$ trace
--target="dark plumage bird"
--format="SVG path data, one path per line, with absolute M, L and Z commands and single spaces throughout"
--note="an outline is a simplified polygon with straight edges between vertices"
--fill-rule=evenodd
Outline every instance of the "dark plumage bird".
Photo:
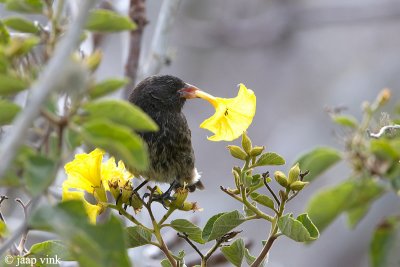
M 137 85 L 129 96 L 129 101 L 139 107 L 151 117 L 159 125 L 159 131 L 155 132 L 147 132 L 139 133 L 148 146 L 150 165 L 148 170 L 139 174 L 147 180 L 171 184 L 170 189 L 165 193 L 169 196 L 171 190 L 180 186 L 186 183 L 190 191 L 194 191 L 196 188 L 203 189 L 203 185 L 200 181 L 200 176 L 195 167 L 195 158 L 191 140 L 191 132 L 188 126 L 187 121 L 182 111 L 186 99 L 195 98 L 195 92 L 197 88 L 187 83 L 176 77 L 168 75 L 162 75 L 148 77 Z

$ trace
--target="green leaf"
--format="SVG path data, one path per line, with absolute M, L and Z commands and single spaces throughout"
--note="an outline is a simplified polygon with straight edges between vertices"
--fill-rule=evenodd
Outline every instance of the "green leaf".
M 5 55 L 12 58 L 13 57 L 17 57 L 26 55 L 28 53 L 36 46 L 40 43 L 40 39 L 38 37 L 34 36 L 24 37 L 17 36 L 10 39 L 10 43 L 8 45 L 5 50 Z
M 3 20 L 3 23 L 8 27 L 12 29 L 20 32 L 36 34 L 40 32 L 39 31 L 38 27 L 35 26 L 35 24 L 28 20 L 18 17 L 8 17 Z
M 5 100 L 0 99 L 0 126 L 3 125 L 10 124 L 21 109 L 21 107 L 12 102 Z
M 74 260 L 71 254 L 70 253 L 68 248 L 64 242 L 60 240 L 50 240 L 44 242 L 33 244 L 28 253 L 29 257 L 33 257 L 38 259 L 43 258 L 53 258 L 55 255 L 59 259 L 63 261 L 70 261 Z M 40 262 L 40 260 L 37 261 Z
M 163 259 L 160 264 L 161 264 L 162 267 L 173 267 L 171 263 L 170 263 L 168 259 Z
M 398 251 L 394 251 L 396 247 L 395 242 L 399 239 L 400 222 L 400 218 L 393 216 L 385 219 L 376 229 L 373 235 L 372 240 L 370 247 L 370 253 L 369 253 L 371 265 L 373 267 L 385 267 L 398 266 Z M 391 262 L 390 255 L 394 254 L 397 258 L 397 260 Z
M 375 139 L 371 140 L 370 145 L 371 152 L 381 159 L 397 161 L 400 159 L 400 151 L 397 150 L 390 140 L 382 139 Z
M 375 182 L 370 180 L 364 181 L 352 180 L 348 180 L 332 188 L 317 193 L 309 202 L 307 210 L 310 217 L 321 232 L 324 229 L 344 211 L 349 211 L 370 205 L 377 197 L 381 196 L 384 191 L 384 189 Z M 353 216 L 353 224 L 357 222 Z M 359 217 L 360 220 L 363 217 Z
M 288 237 L 298 242 L 303 242 L 316 240 L 319 236 L 318 230 L 315 226 L 310 219 L 307 214 L 302 214 L 297 217 L 297 219 L 293 219 L 292 214 L 287 214 L 278 219 L 278 226 L 281 232 Z
M 350 228 L 355 228 L 361 220 L 365 217 L 368 212 L 370 208 L 370 205 L 365 205 L 351 209 L 348 211 L 347 212 L 347 221 Z
M 27 158 L 27 159 L 24 163 L 24 167 L 25 171 L 23 177 L 28 191 L 34 196 L 36 196 L 43 193 L 46 188 L 51 185 L 55 178 L 56 174 L 56 166 L 55 161 L 40 155 L 36 155 Z
M 117 90 L 126 85 L 129 81 L 128 79 L 108 79 L 96 84 L 93 88 L 90 89 L 89 94 L 92 99 L 98 98 L 104 96 L 113 92 Z
M 189 239 L 201 244 L 204 244 L 205 242 L 202 238 L 202 230 L 197 226 L 191 222 L 187 220 L 183 219 L 178 219 L 171 221 L 171 227 L 177 231 L 183 233 L 187 234 Z
M 103 267 L 114 266 L 127 267 L 131 266 L 127 254 L 125 237 L 126 233 L 123 228 L 120 221 L 116 217 L 112 216 L 109 221 L 99 225 L 93 225 L 89 223 L 82 201 L 69 201 L 61 203 L 54 207 L 43 205 L 35 212 L 29 222 L 29 226 L 36 229 L 50 231 L 56 233 L 65 243 L 74 259 L 78 261 L 79 266 L 96 266 Z
M 0 20 L 0 44 L 6 44 L 8 43 L 10 39 L 10 35 L 7 29 L 6 29 L 4 24 Z
M 356 118 L 352 116 L 346 115 L 336 115 L 332 116 L 333 121 L 339 125 L 346 127 L 352 128 L 356 128 L 358 126 L 358 122 Z
M 228 246 L 225 246 L 221 247 L 221 251 L 225 258 L 231 263 L 235 266 L 239 267 L 242 266 L 242 262 L 245 255 L 245 245 L 243 239 L 238 239 Z
M 338 162 L 341 158 L 340 152 L 332 148 L 326 147 L 318 147 L 311 151 L 304 154 L 297 160 L 294 162 L 298 162 L 300 167 L 302 171 L 309 170 L 309 174 L 304 177 L 304 181 L 311 181 L 331 167 Z
M 254 192 L 250 194 L 251 199 L 252 199 L 258 203 L 267 207 L 274 209 L 274 204 L 273 200 L 268 197 L 268 196 L 260 194 L 256 192 Z
M 0 95 L 10 95 L 15 94 L 28 88 L 28 83 L 24 81 L 19 78 L 8 75 L 0 74 Z
M 269 152 L 262 154 L 258 159 L 254 165 L 251 166 L 255 167 L 258 166 L 277 165 L 281 165 L 285 164 L 285 162 L 284 158 L 277 154 L 273 152 Z
M 115 12 L 108 10 L 101 9 L 97 9 L 90 12 L 86 25 L 86 29 L 91 31 L 100 32 L 115 32 L 129 30 L 136 30 L 136 25 L 129 17 L 120 15 Z
M 148 165 L 147 150 L 141 138 L 127 128 L 103 119 L 99 119 L 90 121 L 82 125 L 82 136 L 84 141 L 95 146 L 103 149 L 110 153 L 118 159 L 122 159 L 128 167 L 138 170 L 145 170 Z
M 256 260 L 256 257 L 250 254 L 249 250 L 246 247 L 245 251 L 245 255 L 244 253 L 245 259 L 247 264 L 250 265 Z M 264 267 L 264 265 L 265 259 L 264 262 L 263 260 L 259 266 L 260 267 Z
M 9 232 L 6 224 L 3 220 L 0 220 L 0 238 L 4 238 L 8 236 Z
M 140 131 L 154 131 L 158 130 L 157 124 L 145 113 L 138 107 L 126 101 L 118 100 L 107 100 L 109 99 L 92 102 L 90 102 L 84 106 L 84 110 L 87 112 L 86 117 L 87 120 L 92 120 L 96 118 L 102 118 L 107 119 L 115 123 L 126 126 L 132 129 Z
M 223 215 L 228 213 L 220 213 L 211 217 L 207 222 L 204 228 L 203 227 L 202 235 L 202 239 L 207 241 L 208 240 L 213 228 L 213 226 L 216 220 L 222 216 Z
M 215 240 L 216 239 L 221 237 L 229 232 L 238 226 L 245 221 L 244 216 L 237 211 L 235 210 L 236 211 L 229 212 L 224 214 L 217 218 L 213 224 L 211 232 L 207 239 L 207 241 Z M 204 232 L 203 234 L 203 239 L 204 237 Z
M 355 187 L 355 183 L 351 181 L 347 181 L 332 188 L 326 189 L 317 193 L 313 196 L 308 204 L 307 211 L 311 219 L 320 231 L 324 229 L 339 215 L 346 209 L 347 202 L 351 195 L 354 191 Z
M 42 13 L 43 9 L 43 4 L 41 0 L 7 0 L 5 5 L 8 10 L 24 13 Z
M 127 242 L 127 246 L 128 248 L 132 248 L 141 246 L 146 245 L 150 243 L 152 238 L 152 233 L 148 230 L 145 228 L 141 226 L 135 226 L 133 227 L 127 227 L 126 230 Z

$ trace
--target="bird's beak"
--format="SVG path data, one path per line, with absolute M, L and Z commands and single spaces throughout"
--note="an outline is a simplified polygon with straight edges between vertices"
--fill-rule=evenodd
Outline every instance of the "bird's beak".
M 190 99 L 197 98 L 199 98 L 198 97 L 197 93 L 202 91 L 201 90 L 195 86 L 186 83 L 184 87 L 178 91 L 182 98 Z

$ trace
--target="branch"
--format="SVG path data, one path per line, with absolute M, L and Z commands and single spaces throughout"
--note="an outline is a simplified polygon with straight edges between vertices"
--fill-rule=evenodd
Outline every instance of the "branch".
M 169 64 L 169 58 L 167 54 L 169 45 L 169 36 L 172 29 L 175 19 L 181 0 L 164 0 L 161 7 L 152 42 L 147 60 L 142 64 L 143 68 L 140 68 L 138 76 L 140 81 L 141 80 L 151 75 L 158 74 L 163 66 Z
M 377 139 L 381 138 L 382 136 L 383 135 L 388 131 L 397 129 L 400 130 L 400 125 L 388 125 L 383 127 L 378 131 L 380 132 L 373 134 L 375 133 L 368 132 L 369 136 L 369 137 Z
M 141 49 L 142 37 L 144 28 L 147 23 L 146 12 L 145 0 L 130 0 L 129 17 L 136 23 L 137 27 L 136 29 L 130 32 L 129 45 L 129 52 L 127 60 L 125 67 L 125 74 L 130 80 L 130 81 L 125 88 L 123 94 L 123 98 L 126 99 L 128 98 L 130 93 L 134 87 L 137 79 L 138 67 Z
M 95 0 L 87 0 L 82 2 L 79 14 L 74 21 L 65 36 L 56 48 L 54 55 L 44 69 L 41 76 L 38 78 L 37 82 L 33 84 L 30 90 L 31 94 L 30 102 L 13 122 L 14 127 L 10 131 L 0 148 L 0 158 L 2 159 L 0 163 L 0 177 L 2 177 L 13 160 L 17 151 L 21 144 L 28 129 L 32 123 L 39 115 L 40 107 L 51 93 L 57 89 L 57 85 L 61 76 L 65 75 L 65 67 L 71 53 L 77 46 L 79 42 L 82 27 L 84 26 L 88 12 L 91 7 L 95 2 Z
M 177 236 L 184 239 L 200 256 L 202 258 L 204 258 L 204 255 L 202 253 L 192 241 L 191 241 L 186 233 L 182 233 L 184 234 L 177 233 Z
M 277 235 L 273 235 L 268 238 L 267 242 L 263 248 L 260 254 L 256 259 L 250 266 L 251 267 L 257 267 L 261 265 L 261 264 L 264 260 L 269 251 L 272 246 L 273 242 L 277 239 L 278 236 Z
M 2 244 L 0 248 L 0 256 L 4 255 L 7 250 L 13 245 L 14 241 L 20 237 L 28 228 L 28 224 L 27 220 L 24 220 L 23 224 L 19 226 L 9 238 L 3 243 Z M 39 202 L 39 200 L 41 197 L 41 195 L 39 195 L 31 200 L 29 204 L 29 205 L 32 211 L 33 210 Z
M 25 242 L 26 244 L 27 236 L 29 231 L 30 230 L 26 227 L 22 233 L 22 236 L 19 244 L 17 248 L 21 256 L 22 255 L 27 251 L 25 247 Z M 23 209 L 24 214 L 24 218 L 25 224 L 27 224 L 28 218 L 28 209 L 31 203 L 31 201 L 30 201 L 26 204 L 23 203 L 21 199 L 17 198 L 15 201 L 20 204 Z

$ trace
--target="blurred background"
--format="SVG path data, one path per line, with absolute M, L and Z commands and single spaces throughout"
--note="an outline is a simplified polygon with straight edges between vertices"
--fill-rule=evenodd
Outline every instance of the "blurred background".
M 257 113 L 248 132 L 255 145 L 265 145 L 268 151 L 277 152 L 287 160 L 287 165 L 265 169 L 271 172 L 278 170 L 287 171 L 298 155 L 320 145 L 329 145 L 341 148 L 342 143 L 334 125 L 325 111 L 326 107 L 346 107 L 348 112 L 359 118 L 361 114 L 361 103 L 366 100 L 372 101 L 381 89 L 387 87 L 392 89 L 393 97 L 389 110 L 400 96 L 400 2 L 395 0 L 390 1 L 346 0 L 252 0 L 186 0 L 181 3 L 170 35 L 169 44 L 170 65 L 163 67 L 161 73 L 174 75 L 216 96 L 225 97 L 236 97 L 238 83 L 243 83 L 254 91 L 257 97 Z M 349 230 L 344 219 L 340 218 L 323 232 L 319 240 L 309 245 L 304 245 L 282 237 L 274 244 L 269 257 L 269 267 L 311 266 L 332 267 L 358 267 L 368 266 L 368 252 L 371 233 L 382 217 L 398 209 L 395 195 L 386 196 L 374 204 L 370 212 L 355 230 Z M 199 128 L 201 122 L 213 114 L 213 108 L 205 101 L 193 100 L 187 102 L 184 111 L 192 131 L 192 138 L 197 160 L 197 168 L 201 171 L 206 190 L 190 194 L 190 200 L 197 201 L 204 211 L 193 214 L 177 214 L 181 216 L 196 217 L 202 227 L 213 214 L 242 208 L 238 203 L 229 198 L 219 189 L 219 185 L 234 186 L 230 168 L 240 163 L 231 158 L 226 148 L 227 142 L 209 142 L 206 137 L 211 133 Z M 124 75 L 124 66 L 128 51 L 128 33 L 106 35 L 99 45 L 104 51 L 103 63 L 96 73 L 99 80 Z M 338 183 L 349 175 L 349 169 L 342 163 L 323 175 L 304 190 L 288 207 L 288 211 L 298 214 L 303 212 L 310 197 L 321 188 Z M 161 4 L 160 0 L 146 0 L 148 24 L 145 28 L 141 58 L 146 59 Z M 260 241 L 261 235 L 267 237 L 269 226 L 253 221 L 239 226 L 245 239 Z M 117 0 L 112 3 L 119 12 L 127 14 L 129 1 Z M 147 259 L 136 254 L 133 259 L 135 266 L 145 266 Z M 250 252 L 256 256 L 261 251 L 261 243 L 254 242 Z
M 325 111 L 326 107 L 347 107 L 346 111 L 360 118 L 362 101 L 372 101 L 381 89 L 387 87 L 392 89 L 393 97 L 389 110 L 400 96 L 400 34 L 400 1 L 318 0 L 257 0 L 250 1 L 238 0 L 187 0 L 182 2 L 170 36 L 170 46 L 171 64 L 162 69 L 162 73 L 175 75 L 217 96 L 224 97 L 234 97 L 237 92 L 237 84 L 242 83 L 254 90 L 257 97 L 257 113 L 248 132 L 255 145 L 265 145 L 268 151 L 276 151 L 287 159 L 287 165 L 265 170 L 288 170 L 298 155 L 316 146 L 329 145 L 342 148 L 340 135 Z M 309 245 L 300 244 L 283 237 L 274 244 L 269 257 L 270 267 L 312 266 L 334 267 L 341 266 L 357 267 L 368 266 L 368 251 L 371 234 L 381 217 L 399 209 L 394 193 L 379 200 L 355 230 L 349 230 L 342 217 L 323 232 L 319 240 Z M 191 128 L 198 169 L 201 171 L 206 190 L 192 194 L 189 198 L 197 201 L 204 211 L 196 214 L 202 226 L 215 213 L 242 208 L 239 204 L 225 196 L 219 189 L 219 185 L 232 186 L 231 167 L 239 163 L 230 157 L 226 148 L 227 142 L 213 143 L 205 138 L 211 134 L 199 128 L 200 123 L 214 113 L 212 108 L 206 101 L 194 100 L 186 103 L 185 113 Z M 125 33 L 105 38 L 102 46 L 107 50 L 105 60 L 98 73 L 99 78 L 124 74 L 122 61 L 126 56 Z M 289 206 L 288 211 L 298 214 L 303 212 L 310 197 L 318 190 L 347 178 L 350 172 L 345 163 L 332 169 L 314 182 Z M 142 55 L 147 54 L 160 6 L 160 1 L 147 0 L 146 4 L 149 23 L 145 29 Z M 267 236 L 269 227 L 256 221 L 239 226 L 248 240 L 260 240 L 260 236 Z M 256 242 L 250 252 L 258 254 L 262 245 Z M 119 9 L 124 10 L 127 1 L 120 1 Z

